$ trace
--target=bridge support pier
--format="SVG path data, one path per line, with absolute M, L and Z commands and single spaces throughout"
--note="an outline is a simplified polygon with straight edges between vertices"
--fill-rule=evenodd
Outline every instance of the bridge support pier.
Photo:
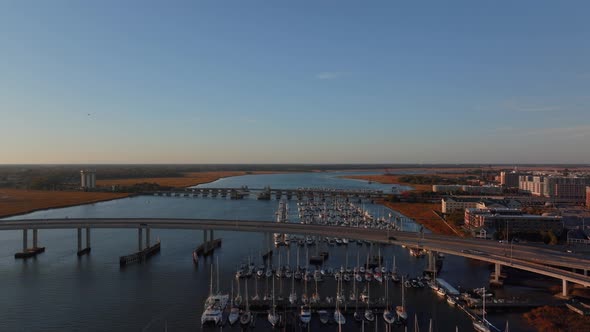
M 143 228 L 139 227 L 138 230 L 138 251 L 142 251 L 143 249 Z
M 138 251 L 132 254 L 124 256 L 120 256 L 120 266 L 123 267 L 131 263 L 142 262 L 146 261 L 150 257 L 160 252 L 160 243 L 159 239 L 152 247 L 151 242 L 151 229 L 146 225 L 141 225 L 137 228 L 138 234 Z M 145 249 L 144 247 L 143 230 L 145 226 L 146 239 L 145 237 Z
M 147 227 L 146 228 L 146 235 L 145 244 L 146 248 L 149 248 L 150 246 L 150 230 L 149 226 Z
M 502 265 L 499 263 L 495 263 L 494 266 L 495 267 L 490 283 L 493 286 L 501 286 L 503 285 L 503 281 L 501 278 L 502 276 L 501 271 Z
M 567 280 L 563 279 L 562 282 L 562 291 L 561 296 L 563 297 L 567 297 L 568 295 L 568 285 Z
M 38 230 L 33 228 L 33 247 L 31 248 L 28 247 L 28 229 L 24 228 L 23 231 L 23 245 L 22 252 L 15 253 L 15 258 L 20 259 L 26 259 L 31 257 L 35 257 L 36 255 L 45 251 L 45 247 L 38 247 Z
M 90 228 L 88 228 L 90 227 L 86 228 L 86 244 L 87 248 L 91 248 L 91 239 L 90 241 L 91 236 L 90 232 Z
M 23 229 L 23 252 L 25 252 L 27 251 L 28 243 L 28 229 Z
M 36 249 L 38 246 L 38 231 L 37 229 L 33 229 L 33 249 Z
M 77 249 L 79 253 L 82 249 L 82 230 L 81 228 L 77 228 Z
M 429 273 L 434 274 L 437 270 L 437 266 L 436 262 L 437 258 L 437 253 L 431 250 L 429 250 L 427 256 L 427 264 L 425 270 L 426 273 Z
M 77 228 L 77 256 L 79 257 L 90 253 L 90 229 L 88 226 L 85 230 L 86 244 L 85 248 L 84 246 L 83 248 L 82 239 L 82 228 Z

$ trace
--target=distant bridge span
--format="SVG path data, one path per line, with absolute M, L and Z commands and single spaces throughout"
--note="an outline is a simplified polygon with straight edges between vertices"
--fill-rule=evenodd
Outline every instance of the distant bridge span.
M 495 241 L 478 240 L 430 234 L 349 227 L 317 225 L 308 225 L 293 223 L 280 223 L 265 221 L 209 219 L 142 218 L 86 218 L 78 219 L 67 219 L 32 219 L 0 221 L 0 230 L 29 230 L 34 230 L 36 242 L 36 231 L 40 229 L 78 229 L 80 239 L 80 229 L 107 228 L 157 229 L 193 229 L 256 232 L 270 232 L 339 237 L 383 243 L 390 243 L 415 247 L 470 258 L 495 264 L 497 275 L 501 266 L 507 266 L 548 276 L 562 280 L 564 296 L 567 292 L 567 281 L 590 288 L 590 279 L 587 275 L 587 271 L 590 267 L 590 259 L 542 247 L 527 245 L 502 245 Z M 583 274 L 563 269 L 563 268 L 581 270 Z M 26 242 L 26 231 L 23 238 Z

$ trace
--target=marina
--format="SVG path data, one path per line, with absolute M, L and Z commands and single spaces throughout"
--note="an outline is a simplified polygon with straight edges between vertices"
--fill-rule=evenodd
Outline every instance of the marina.
M 426 272 L 413 278 L 408 274 L 400 274 L 394 256 L 390 264 L 381 254 L 382 245 L 374 245 L 370 242 L 328 237 L 300 237 L 290 234 L 273 233 L 274 248 L 261 256 L 262 262 L 257 265 L 254 257 L 248 257 L 248 262 L 240 265 L 234 274 L 238 291 L 235 297 L 232 281 L 232 309 L 222 311 L 222 318 L 214 321 L 214 326 L 233 325 L 239 312 L 256 317 L 267 314 L 268 322 L 274 328 L 305 328 L 315 319 L 321 325 L 334 324 L 340 327 L 352 322 L 371 324 L 382 319 L 385 326 L 406 325 L 408 317 L 405 297 L 430 288 L 436 296 L 444 299 L 451 308 L 456 307 L 472 320 L 476 331 L 485 331 L 490 325 L 485 318 L 485 301 L 488 295 L 493 302 L 492 307 L 497 310 L 507 310 L 532 307 L 530 302 L 512 300 L 492 299 L 493 294 L 478 289 L 462 293 L 444 279 L 433 276 Z M 344 199 L 337 199 L 316 201 L 310 199 L 297 202 L 299 222 L 303 224 L 315 224 L 384 229 L 399 229 L 393 220 L 382 217 L 376 218 L 368 211 Z M 334 268 L 326 263 L 330 247 L 346 251 L 345 264 Z M 275 223 L 289 223 L 289 206 L 286 200 L 280 200 L 275 215 Z M 244 303 L 239 290 L 241 283 L 254 289 L 254 294 Z M 420 258 L 428 253 L 422 250 L 407 248 L 411 257 Z M 359 246 L 348 247 L 355 242 L 366 249 L 366 259 L 360 260 Z M 394 295 L 401 292 L 401 303 L 394 303 L 389 296 L 390 292 Z M 349 252 L 356 253 L 356 264 L 349 264 Z M 296 260 L 294 265 L 289 262 L 292 250 L 296 252 Z M 332 290 L 336 286 L 336 292 L 323 292 L 327 283 Z M 359 309 L 359 302 L 365 308 L 363 315 Z M 310 250 L 315 251 L 315 255 L 310 258 Z M 320 253 L 320 247 L 327 249 Z M 209 296 L 205 305 L 211 301 Z M 346 320 L 352 316 L 355 320 Z M 304 251 L 305 259 L 301 259 Z

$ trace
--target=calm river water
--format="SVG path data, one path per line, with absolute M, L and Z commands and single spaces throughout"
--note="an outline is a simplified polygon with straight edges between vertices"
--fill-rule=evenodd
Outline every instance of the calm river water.
M 97 229 L 92 231 L 92 254 L 80 258 L 76 256 L 76 230 L 39 230 L 39 243 L 48 249 L 36 258 L 25 261 L 15 260 L 13 255 L 22 246 L 22 232 L 0 231 L 0 331 L 163 331 L 166 324 L 169 331 L 201 331 L 200 318 L 209 289 L 210 260 L 195 267 L 191 257 L 192 250 L 201 243 L 203 236 L 200 230 L 152 230 L 152 239 L 160 238 L 162 244 L 161 252 L 144 264 L 131 265 L 123 269 L 119 268 L 118 257 L 136 251 L 137 230 L 107 230 Z M 145 217 L 208 218 L 263 220 L 273 221 L 278 204 L 277 200 L 259 201 L 254 198 L 239 200 L 215 198 L 162 197 L 141 196 L 106 202 L 37 212 L 10 218 Z M 368 173 L 320 173 L 249 175 L 223 179 L 201 186 L 206 187 L 240 187 L 261 188 L 268 185 L 275 188 L 317 187 L 351 189 L 381 189 L 390 193 L 392 186 L 338 178 L 343 175 Z M 460 331 L 473 331 L 470 319 L 457 308 L 452 308 L 429 289 L 408 289 L 406 298 L 411 327 L 416 313 L 422 330 L 426 332 L 429 319 L 433 319 L 435 331 L 454 331 L 457 325 Z M 223 238 L 223 246 L 214 253 L 220 264 L 220 288 L 229 293 L 236 266 L 252 257 L 258 266 L 261 262 L 260 253 L 268 248 L 264 234 L 217 231 L 214 236 Z M 440 276 L 455 286 L 474 288 L 486 285 L 489 275 L 488 265 L 449 255 L 445 260 Z M 389 246 L 380 249 L 389 265 L 395 255 L 400 272 L 418 276 L 426 265 L 424 259 L 411 257 L 405 248 Z M 327 266 L 338 267 L 346 263 L 355 264 L 357 255 L 365 258 L 370 247 L 351 244 L 347 246 L 322 247 L 330 252 Z M 488 317 L 497 326 L 502 326 L 508 318 L 513 331 L 528 331 L 519 314 L 493 314 Z M 297 246 L 292 245 L 290 249 L 281 248 L 282 263 L 289 257 L 291 265 L 295 265 Z M 328 280 L 321 285 L 321 296 L 335 296 L 335 282 Z M 251 296 L 257 286 L 260 294 L 266 289 L 266 282 L 252 279 L 247 284 Z M 389 291 L 394 304 L 401 303 L 400 287 L 395 286 Z M 256 331 L 271 331 L 270 324 L 261 317 L 256 325 Z M 321 328 L 315 315 L 310 330 L 337 330 L 336 325 Z M 365 204 L 375 214 L 387 215 L 390 211 L 380 206 Z M 344 331 L 358 331 L 362 328 L 349 317 Z M 373 285 L 371 296 L 384 297 L 382 286 Z M 378 326 L 366 326 L 367 330 L 385 331 L 380 314 Z M 289 294 L 290 284 L 286 282 L 280 285 L 285 298 Z M 296 220 L 296 200 L 291 200 L 290 205 L 292 216 Z M 418 228 L 409 220 L 404 226 L 407 230 Z M 224 330 L 240 330 L 225 325 Z M 353 287 L 348 284 L 345 294 Z M 302 260 L 306 253 L 300 249 Z

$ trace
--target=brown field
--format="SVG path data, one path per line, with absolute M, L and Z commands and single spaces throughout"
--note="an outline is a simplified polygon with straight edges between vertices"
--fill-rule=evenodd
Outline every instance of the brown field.
M 26 213 L 44 209 L 64 207 L 97 202 L 127 197 L 130 194 L 120 193 L 79 192 L 59 191 L 47 191 L 31 190 L 9 189 L 0 189 L 0 217 Z
M 384 205 L 391 209 L 399 212 L 415 221 L 434 233 L 446 235 L 457 235 L 462 233 L 460 232 L 456 233 L 445 224 L 433 211 L 434 210 L 440 212 L 440 204 L 432 203 L 420 203 L 392 202 L 384 201 L 379 203 Z
M 155 183 L 162 186 L 177 187 L 187 187 L 215 181 L 221 178 L 251 174 L 271 174 L 277 172 L 254 171 L 250 172 L 240 171 L 214 171 L 210 172 L 195 172 L 185 173 L 183 177 L 155 178 L 140 178 L 118 179 L 97 180 L 97 186 L 110 186 L 114 185 L 125 186 L 132 186 L 141 183 Z
M 474 174 L 458 173 L 427 173 L 423 174 L 392 174 L 370 175 L 366 175 L 346 176 L 343 178 L 357 179 L 366 180 L 384 184 L 398 184 L 411 187 L 415 189 L 409 191 L 423 192 L 426 191 L 432 191 L 432 185 L 426 184 L 414 184 L 400 181 L 400 177 L 408 175 L 412 175 L 431 176 L 436 175 L 445 178 L 454 178 L 466 176 Z M 450 170 L 444 170 L 448 172 Z
M 404 175 L 387 175 L 384 174 L 380 175 L 365 175 L 345 176 L 344 178 L 365 180 L 385 184 L 397 184 L 414 187 L 413 191 L 432 191 L 432 185 L 412 184 L 403 182 L 399 180 L 399 176 L 400 177 Z

